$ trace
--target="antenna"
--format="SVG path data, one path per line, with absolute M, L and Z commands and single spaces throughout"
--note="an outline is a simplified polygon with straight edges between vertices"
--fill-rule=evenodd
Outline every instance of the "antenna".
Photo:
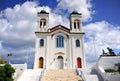
M 2 11 L 0 8 L 0 15 Z
M 96 50 L 95 41 L 95 37 L 93 35 L 93 42 L 95 54 L 97 55 Z
M 28 65 L 29 57 L 29 49 L 27 49 L 27 59 L 26 60 Z

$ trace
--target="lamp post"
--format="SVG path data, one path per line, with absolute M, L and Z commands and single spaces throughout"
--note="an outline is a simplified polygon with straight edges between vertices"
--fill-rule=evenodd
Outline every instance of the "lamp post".
M 12 53 L 8 53 L 8 62 L 10 65 L 10 58 L 12 55 Z

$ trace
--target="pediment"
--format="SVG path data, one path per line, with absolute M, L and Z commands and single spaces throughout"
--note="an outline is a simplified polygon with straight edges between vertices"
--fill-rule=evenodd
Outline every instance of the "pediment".
M 61 25 L 58 25 L 50 29 L 50 32 L 55 32 L 53 31 L 61 30 L 66 32 L 70 32 L 70 29 Z
M 64 53 L 63 52 L 59 52 L 54 55 L 64 55 Z

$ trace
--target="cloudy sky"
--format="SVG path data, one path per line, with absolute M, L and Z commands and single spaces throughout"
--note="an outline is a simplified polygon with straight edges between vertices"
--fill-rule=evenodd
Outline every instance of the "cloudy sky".
M 8 53 L 12 53 L 14 55 L 10 58 L 12 63 L 22 63 L 26 62 L 29 64 L 29 68 L 32 66 L 34 58 L 35 42 L 35 36 L 34 32 L 36 31 L 37 19 L 37 12 L 38 12 L 43 9 L 50 13 L 50 18 L 49 27 L 51 28 L 60 23 L 65 26 L 69 28 L 69 17 L 70 13 L 74 10 L 76 10 L 81 13 L 82 13 L 82 17 L 83 25 L 82 30 L 86 33 L 85 36 L 85 50 L 87 66 L 90 66 L 95 63 L 98 57 L 102 52 L 102 49 L 105 49 L 106 53 L 107 51 L 106 47 L 114 48 L 113 49 L 117 55 L 120 51 L 120 2 L 119 0 L 0 0 L 0 56 L 4 56 L 4 58 L 8 59 L 7 55 Z

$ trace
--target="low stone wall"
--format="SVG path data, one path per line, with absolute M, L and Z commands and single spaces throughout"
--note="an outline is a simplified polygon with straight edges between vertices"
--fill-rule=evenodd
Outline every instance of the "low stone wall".
M 118 73 L 109 73 L 108 76 L 108 81 L 120 81 L 120 74 Z
M 19 79 L 20 76 L 24 71 L 25 70 L 27 69 L 27 64 L 25 63 L 23 64 L 11 64 L 11 66 L 15 69 L 15 73 L 14 73 L 13 77 L 15 80 L 13 81 L 16 81 L 18 77 Z
M 118 68 L 116 67 L 115 64 L 120 63 L 120 56 L 102 56 L 102 58 L 101 56 L 96 64 L 103 68 L 104 69 L 109 69 L 107 68 L 116 69 Z
M 92 67 L 92 69 L 96 69 L 97 72 L 99 72 L 97 73 L 101 75 L 104 80 L 105 81 L 119 81 L 120 80 L 120 76 L 119 78 L 120 74 L 118 73 L 107 73 L 103 70 L 108 69 L 116 69 L 117 70 L 118 69 L 116 65 L 115 67 L 115 64 L 120 63 L 120 56 L 102 56 L 102 58 L 101 56 L 94 67 Z

